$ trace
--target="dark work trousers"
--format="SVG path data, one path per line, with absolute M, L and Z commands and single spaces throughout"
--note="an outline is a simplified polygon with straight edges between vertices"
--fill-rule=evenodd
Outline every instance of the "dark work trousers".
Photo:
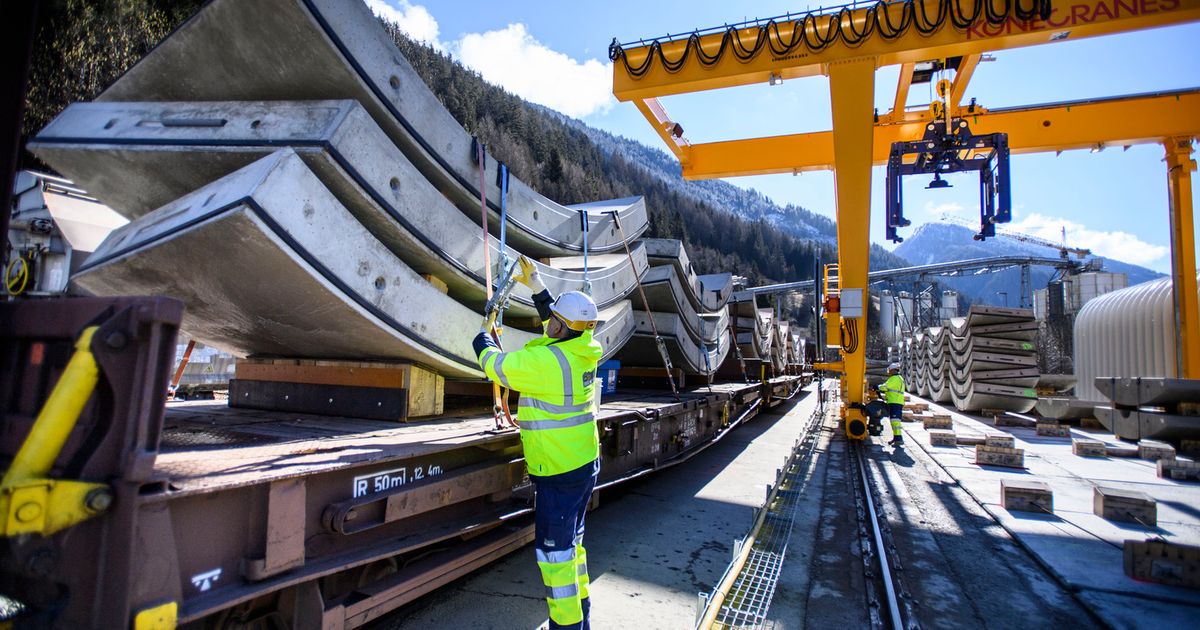
M 897 437 L 901 436 L 902 430 L 902 416 L 904 404 L 900 403 L 888 403 L 889 413 L 891 420 L 891 425 L 893 432 L 893 436 Z
M 589 629 L 589 579 L 583 542 L 585 515 L 599 473 L 599 460 L 577 469 L 558 475 L 542 477 L 530 476 L 536 486 L 535 523 L 535 551 L 545 587 L 550 616 L 549 628 Z

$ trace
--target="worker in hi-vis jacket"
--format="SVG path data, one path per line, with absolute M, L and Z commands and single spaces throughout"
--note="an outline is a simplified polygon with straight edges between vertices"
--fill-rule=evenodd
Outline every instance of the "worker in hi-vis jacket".
M 520 393 L 517 417 L 528 473 L 535 486 L 535 553 L 546 591 L 550 628 L 589 628 L 589 582 L 583 537 L 585 513 L 599 473 L 599 444 L 595 415 L 598 410 L 596 383 L 597 366 L 602 354 L 601 344 L 592 337 L 599 316 L 596 304 L 586 293 L 568 292 L 555 299 L 544 286 L 532 261 L 521 255 L 516 279 L 530 288 L 545 334 L 515 351 L 499 351 L 488 333 L 489 321 L 474 340 L 474 349 L 486 377 Z
M 900 363 L 892 363 L 887 367 L 888 378 L 877 390 L 884 395 L 888 406 L 891 423 L 893 438 L 889 443 L 891 446 L 903 447 L 902 426 L 902 416 L 906 386 L 904 379 L 899 373 L 900 369 Z

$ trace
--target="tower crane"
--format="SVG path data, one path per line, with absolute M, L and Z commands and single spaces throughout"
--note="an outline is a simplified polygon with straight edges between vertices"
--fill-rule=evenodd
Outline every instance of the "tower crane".
M 997 236 L 1002 236 L 1016 241 L 1028 243 L 1058 250 L 1061 258 L 1067 260 L 1072 253 L 1077 259 L 1083 260 L 1092 255 L 1092 251 L 1086 248 L 1070 247 L 1066 243 L 1064 226 L 1063 231 L 1064 237 L 1062 243 L 1056 243 L 1050 240 L 1030 235 L 1004 228 L 997 228 Z M 961 217 L 944 212 L 941 216 L 942 221 L 953 223 L 970 227 L 974 227 L 972 223 Z M 976 234 L 976 240 L 983 240 Z
M 865 327 L 863 304 L 868 272 L 872 165 L 889 166 L 887 209 L 889 236 L 907 225 L 896 183 L 899 176 L 978 170 L 981 178 L 981 235 L 1009 219 L 1007 154 L 1152 143 L 1165 147 L 1169 195 L 1179 376 L 1200 379 L 1200 305 L 1197 290 L 1191 195 L 1194 139 L 1200 136 L 1200 89 L 998 109 L 962 100 L 977 64 L 990 52 L 1200 21 L 1200 0 L 1173 0 L 1130 7 L 1112 0 L 1016 0 L 1002 4 L 933 0 L 892 0 L 828 8 L 659 37 L 610 44 L 614 94 L 619 101 L 633 102 L 678 160 L 685 179 L 834 170 L 839 264 L 826 270 L 827 345 L 841 350 L 841 360 L 824 366 L 842 373 L 843 427 L 850 440 L 866 439 L 865 345 L 852 342 Z M 660 97 L 754 84 L 776 85 L 795 78 L 828 76 L 833 126 L 827 131 L 700 143 L 691 143 L 660 102 Z M 892 64 L 901 67 L 892 111 L 881 114 L 874 107 L 876 69 Z M 905 107 L 910 86 L 953 69 L 953 80 L 938 81 L 939 105 L 913 111 Z

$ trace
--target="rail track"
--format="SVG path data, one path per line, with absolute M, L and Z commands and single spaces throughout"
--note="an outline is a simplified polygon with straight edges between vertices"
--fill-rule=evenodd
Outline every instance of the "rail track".
M 868 587 L 866 593 L 871 623 L 874 628 L 890 628 L 894 630 L 915 630 L 921 627 L 913 613 L 911 599 L 904 590 L 901 578 L 903 568 L 892 540 L 889 526 L 876 506 L 875 495 L 876 491 L 867 467 L 867 442 L 851 442 L 849 450 L 850 455 L 846 460 L 850 475 L 856 479 L 854 497 L 858 519 L 863 569 Z

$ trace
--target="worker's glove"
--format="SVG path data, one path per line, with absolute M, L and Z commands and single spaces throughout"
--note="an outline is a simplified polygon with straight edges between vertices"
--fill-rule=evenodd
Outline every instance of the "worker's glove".
M 498 314 L 498 310 L 494 310 L 486 315 L 481 325 L 479 333 L 489 333 L 493 328 Z
M 514 277 L 515 280 L 523 284 L 529 288 L 533 294 L 537 294 L 545 290 L 546 288 L 534 263 L 526 255 L 521 255 L 518 259 L 518 270 Z

